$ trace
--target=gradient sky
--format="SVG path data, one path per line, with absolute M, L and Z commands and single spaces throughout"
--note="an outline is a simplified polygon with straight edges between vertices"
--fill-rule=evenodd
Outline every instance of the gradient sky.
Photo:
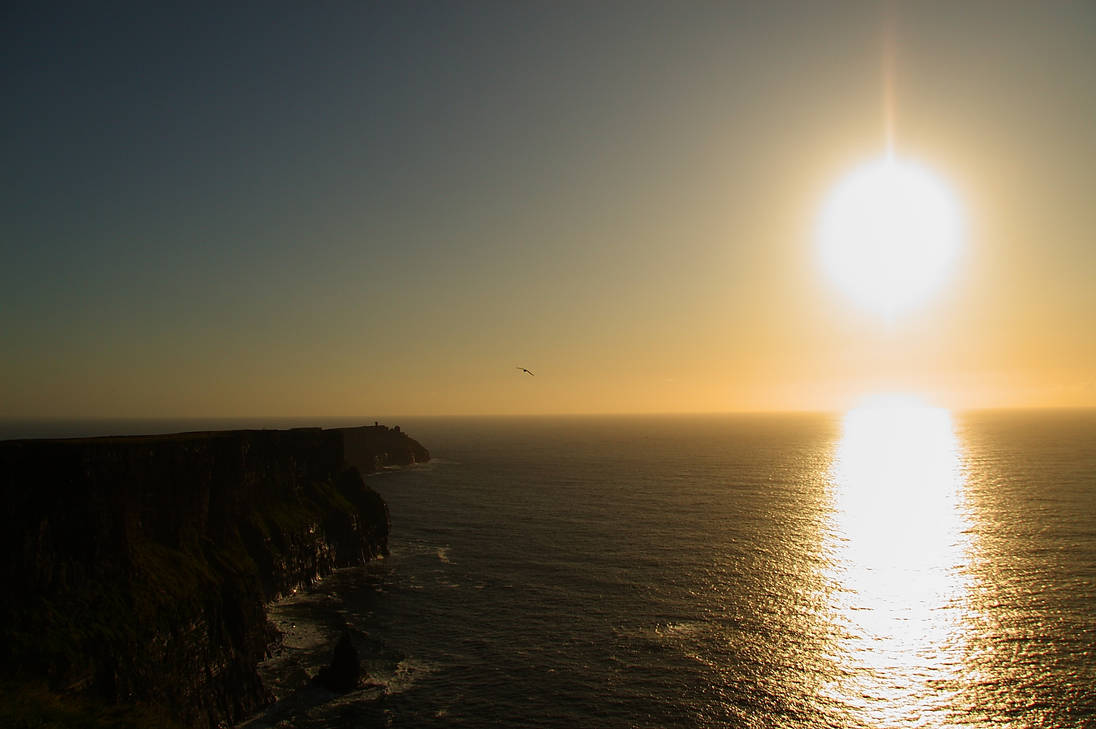
M 142 3 L 6 4 L 3 13 L 3 213 L 0 217 L 0 416 L 179 416 L 655 412 L 840 408 L 873 389 L 915 390 L 955 408 L 1096 404 L 1096 4 L 995 2 L 726 3 L 196 3 L 169 10 Z M 967 222 L 966 244 L 955 276 L 924 307 L 888 323 L 850 303 L 820 275 L 813 239 L 820 202 L 842 173 L 884 151 L 884 37 L 892 33 L 897 152 L 932 167 L 960 196 Z

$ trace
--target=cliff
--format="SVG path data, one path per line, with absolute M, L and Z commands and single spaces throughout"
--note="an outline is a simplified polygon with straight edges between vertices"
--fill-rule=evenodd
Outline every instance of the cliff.
M 0 519 L 3 595 L 0 599 L 0 666 L 6 682 L 42 681 L 50 692 L 102 703 L 154 706 L 184 725 L 205 728 L 235 722 L 263 705 L 267 696 L 255 670 L 275 635 L 265 616 L 264 603 L 337 567 L 357 564 L 387 551 L 388 515 L 384 500 L 363 482 L 360 473 L 429 459 L 426 449 L 396 429 L 373 428 L 206 432 L 156 436 L 0 442 L 0 484 L 4 507 Z

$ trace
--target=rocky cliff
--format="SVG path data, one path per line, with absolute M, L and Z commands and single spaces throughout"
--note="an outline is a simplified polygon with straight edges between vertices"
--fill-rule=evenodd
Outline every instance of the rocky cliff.
M 155 436 L 0 442 L 0 538 L 3 590 L 0 600 L 0 666 L 6 682 L 42 681 L 54 694 L 79 695 L 107 703 L 157 706 L 184 725 L 205 728 L 234 722 L 263 705 L 267 696 L 255 670 L 273 637 L 263 604 L 338 567 L 356 564 L 387 552 L 388 509 L 378 494 L 363 483 L 360 473 L 429 459 L 426 449 L 396 429 L 374 428 L 210 432 Z

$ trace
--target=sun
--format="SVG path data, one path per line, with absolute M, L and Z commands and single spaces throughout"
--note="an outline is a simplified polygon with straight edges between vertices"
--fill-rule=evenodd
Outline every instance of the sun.
M 917 163 L 888 156 L 865 164 L 855 169 L 837 183 L 824 202 L 818 226 L 818 245 L 822 268 L 837 287 L 860 305 L 889 317 L 923 302 L 950 277 L 962 243 L 962 220 L 959 202 L 947 184 L 925 167 Z

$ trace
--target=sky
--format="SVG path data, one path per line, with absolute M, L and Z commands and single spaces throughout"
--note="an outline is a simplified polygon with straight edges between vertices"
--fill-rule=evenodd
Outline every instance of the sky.
M 162 9 L 147 3 L 4 4 L 1 34 L 3 195 L 0 221 L 0 415 L 15 417 L 151 417 L 702 412 L 841 409 L 870 391 L 908 390 L 953 408 L 1096 405 L 1096 4 L 995 2 L 625 2 L 333 2 L 189 3 Z M 928 300 L 897 318 L 858 307 L 821 274 L 816 248 L 817 220 L 825 195 L 847 171 L 884 153 L 890 108 L 895 153 L 928 167 L 951 188 L 964 214 L 963 244 L 952 274 Z

